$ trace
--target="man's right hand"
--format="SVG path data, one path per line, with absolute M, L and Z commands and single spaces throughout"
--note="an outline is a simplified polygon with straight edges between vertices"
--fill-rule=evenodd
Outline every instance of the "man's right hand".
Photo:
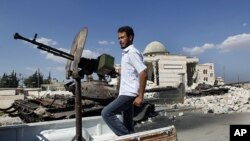
M 139 96 L 137 96 L 134 101 L 133 104 L 138 107 L 140 107 L 141 106 L 143 102 L 143 98 Z

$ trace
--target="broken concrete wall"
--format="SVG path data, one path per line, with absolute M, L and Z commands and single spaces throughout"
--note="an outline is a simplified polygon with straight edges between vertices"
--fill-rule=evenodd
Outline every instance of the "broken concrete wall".
M 194 97 L 185 97 L 184 103 L 179 105 L 182 106 L 191 106 L 197 108 L 195 109 L 200 109 L 205 113 L 211 113 L 220 114 L 224 113 L 241 112 L 250 112 L 250 90 L 244 89 L 245 88 L 240 88 L 229 86 L 223 86 L 230 89 L 229 90 L 228 93 L 227 93 L 223 95 L 213 95 Z

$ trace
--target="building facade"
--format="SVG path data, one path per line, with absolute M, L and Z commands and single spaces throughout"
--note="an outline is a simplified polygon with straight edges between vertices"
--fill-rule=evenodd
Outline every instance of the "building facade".
M 148 80 L 152 81 L 158 86 L 162 87 L 169 86 L 176 87 L 181 83 L 183 83 L 186 87 L 195 84 L 200 83 L 213 84 L 215 79 L 214 74 L 214 67 L 212 63 L 209 63 L 200 65 L 198 64 L 199 60 L 198 58 L 194 57 L 189 57 L 182 55 L 174 55 L 169 53 L 166 48 L 163 44 L 157 41 L 153 41 L 146 46 L 144 51 L 143 53 L 144 57 L 144 61 L 148 69 Z M 206 74 L 200 72 L 202 71 L 203 72 L 203 69 L 205 73 Z
M 198 64 L 196 67 L 198 75 L 197 78 L 197 83 L 200 84 L 205 84 L 214 85 L 215 79 L 214 68 L 214 64 L 212 63 L 206 63 L 204 64 Z

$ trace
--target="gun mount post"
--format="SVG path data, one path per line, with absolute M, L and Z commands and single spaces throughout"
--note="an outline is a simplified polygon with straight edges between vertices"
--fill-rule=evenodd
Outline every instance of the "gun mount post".
M 65 66 L 66 72 L 66 79 L 70 79 L 69 78 L 71 75 L 75 80 L 76 84 L 75 91 L 76 98 L 75 96 L 75 103 L 76 121 L 76 136 L 71 140 L 84 141 L 86 140 L 82 137 L 82 112 L 81 89 L 81 77 L 79 76 L 79 72 L 78 67 L 82 54 L 84 47 L 88 31 L 87 28 L 83 28 L 76 36 L 73 42 L 70 53 L 72 55 L 74 55 L 73 69 L 73 73 L 71 73 L 71 66 L 72 60 L 67 60 L 66 67 Z
M 76 134 L 75 138 L 72 139 L 74 140 L 81 141 L 85 141 L 82 136 L 82 108 L 81 93 L 81 79 L 79 78 L 77 78 L 75 79 L 76 83 L 76 92 L 75 103 L 76 119 Z

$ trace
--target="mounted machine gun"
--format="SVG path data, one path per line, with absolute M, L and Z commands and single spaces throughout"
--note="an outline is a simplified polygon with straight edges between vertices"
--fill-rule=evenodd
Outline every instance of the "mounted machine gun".
M 71 76 L 74 79 L 75 83 L 75 91 L 74 89 L 75 96 L 76 128 L 76 135 L 73 140 L 81 141 L 84 140 L 82 136 L 82 103 L 81 98 L 82 100 L 81 87 L 81 79 L 84 78 L 84 74 L 89 75 L 95 72 L 101 76 L 103 76 L 111 72 L 114 72 L 114 58 L 111 56 L 104 54 L 97 58 L 99 59 L 93 59 L 81 58 L 84 47 L 87 35 L 88 30 L 87 28 L 83 28 L 76 36 L 71 47 L 70 54 L 51 47 L 49 46 L 36 41 L 37 37 L 37 34 L 35 34 L 34 38 L 31 40 L 22 36 L 15 32 L 14 39 L 20 39 L 26 41 L 35 45 L 37 45 L 37 48 L 67 59 L 66 68 L 65 66 L 66 74 L 66 79 L 70 79 Z
M 11 107 L 4 109 L 0 109 L 6 113 L 13 116 L 19 116 L 27 122 L 45 121 L 52 120 L 68 118 L 76 118 L 76 135 L 74 140 L 82 141 L 82 116 L 96 115 L 96 113 L 101 111 L 103 107 L 110 103 L 114 99 L 118 96 L 118 88 L 110 85 L 105 80 L 106 75 L 112 77 L 110 78 L 118 77 L 114 67 L 114 59 L 112 56 L 105 54 L 100 55 L 97 59 L 90 59 L 82 57 L 82 54 L 88 31 L 87 28 L 83 28 L 76 36 L 71 47 L 70 53 L 67 53 L 44 44 L 36 41 L 37 37 L 36 33 L 33 39 L 26 38 L 15 32 L 14 39 L 19 39 L 36 45 L 38 49 L 48 52 L 61 57 L 67 59 L 65 68 L 66 74 L 66 79 L 72 78 L 75 80 L 65 84 L 66 90 L 71 91 L 75 96 L 70 98 L 61 96 L 48 97 L 44 98 L 28 100 L 18 100 L 13 103 Z M 149 116 L 155 114 L 154 105 L 149 103 L 145 103 L 139 108 L 135 108 L 135 112 L 134 121 L 140 121 L 145 119 Z M 87 75 L 87 78 L 93 74 L 91 73 L 95 73 L 99 76 L 99 80 L 86 81 L 81 84 L 81 80 Z M 41 112 L 39 108 L 41 105 L 44 110 Z M 14 110 L 9 110 L 14 107 Z M 12 114 L 17 112 L 17 114 Z

